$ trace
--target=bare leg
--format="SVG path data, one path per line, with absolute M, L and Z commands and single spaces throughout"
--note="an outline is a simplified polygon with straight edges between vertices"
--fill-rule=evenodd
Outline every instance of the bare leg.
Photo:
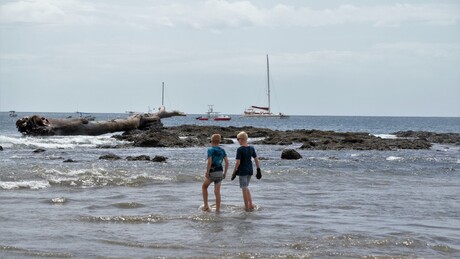
M 204 211 L 209 210 L 208 199 L 208 188 L 211 182 L 210 179 L 208 179 L 206 178 L 203 183 L 202 188 L 202 192 L 204 204 L 203 209 Z
M 243 191 L 243 197 L 245 205 L 245 209 L 247 210 L 251 210 L 255 208 L 254 207 L 252 203 L 252 198 L 250 192 L 248 188 L 243 188 L 242 193 Z
M 219 184 L 215 184 L 214 189 L 215 194 L 216 198 L 216 212 L 219 212 L 220 210 L 221 200 L 221 196 L 220 191 L 221 183 L 217 183 Z

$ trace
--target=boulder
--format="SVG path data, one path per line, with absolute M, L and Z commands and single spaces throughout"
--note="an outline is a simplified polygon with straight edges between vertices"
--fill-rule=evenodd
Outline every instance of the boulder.
M 99 159 L 104 160 L 117 160 L 122 159 L 122 158 L 114 154 L 110 153 L 109 154 L 103 155 L 99 157 Z
M 150 161 L 155 162 L 167 162 L 165 161 L 169 158 L 162 156 L 156 156 Z
M 293 149 L 286 149 L 282 151 L 281 157 L 282 159 L 293 160 L 297 160 L 303 157 L 295 150 Z
M 138 156 L 129 156 L 125 158 L 129 161 L 150 161 L 150 157 L 146 155 L 142 155 Z
M 67 159 L 62 162 L 67 163 L 71 163 L 78 162 L 72 159 Z

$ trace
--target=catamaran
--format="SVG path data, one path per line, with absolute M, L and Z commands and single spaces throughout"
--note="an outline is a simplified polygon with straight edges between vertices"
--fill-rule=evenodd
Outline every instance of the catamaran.
M 289 116 L 282 113 L 275 114 L 271 112 L 270 87 L 269 61 L 268 56 L 269 55 L 266 55 L 267 65 L 267 92 L 268 106 L 256 106 L 254 105 L 248 108 L 244 111 L 244 117 L 251 117 L 270 118 L 288 118 Z

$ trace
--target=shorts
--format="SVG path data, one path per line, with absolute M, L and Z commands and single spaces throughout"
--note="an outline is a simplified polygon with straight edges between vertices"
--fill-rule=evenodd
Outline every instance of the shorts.
M 220 183 L 223 179 L 223 171 L 216 171 L 214 172 L 210 172 L 210 180 L 216 184 Z
M 245 189 L 243 188 L 248 188 L 250 180 L 252 175 L 245 175 L 243 176 L 239 176 L 239 178 L 240 188 Z

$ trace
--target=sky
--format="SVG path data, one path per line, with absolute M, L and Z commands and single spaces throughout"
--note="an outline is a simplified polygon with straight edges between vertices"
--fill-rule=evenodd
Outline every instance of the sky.
M 214 105 L 214 110 L 227 114 L 242 114 L 244 109 L 252 105 L 267 105 L 266 54 L 270 61 L 271 106 L 273 112 L 291 115 L 392 116 L 425 116 L 460 117 L 460 0 L 321 0 L 266 0 L 244 1 L 222 0 L 98 0 L 0 0 L 0 111 L 35 112 L 93 112 L 122 113 L 126 111 L 148 112 L 161 106 L 161 91 L 163 81 L 165 85 L 165 105 L 168 110 L 179 110 L 189 114 L 204 114 L 210 104 Z

